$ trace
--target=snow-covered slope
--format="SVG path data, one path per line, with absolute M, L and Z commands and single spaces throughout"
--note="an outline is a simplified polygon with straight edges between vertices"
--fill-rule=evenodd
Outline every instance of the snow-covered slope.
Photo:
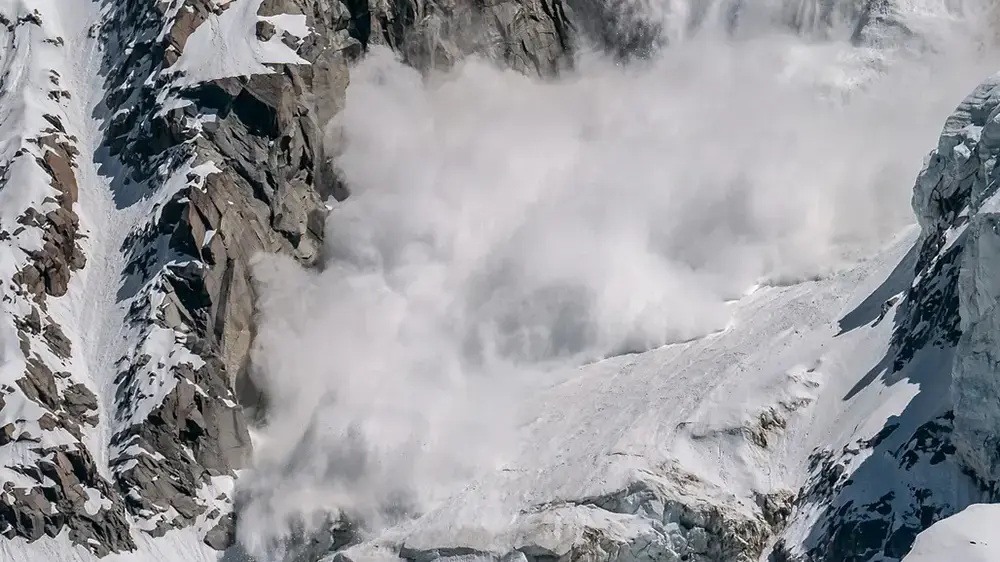
M 563 375 L 528 393 L 534 397 L 519 416 L 521 448 L 500 470 L 482 477 L 429 513 L 343 554 L 354 561 L 393 552 L 413 561 L 478 553 L 499 557 L 568 557 L 592 560 L 757 560 L 762 554 L 776 560 L 898 560 L 926 524 L 986 497 L 953 459 L 949 383 L 950 350 L 928 345 L 908 360 L 897 342 L 917 307 L 905 297 L 914 278 L 916 236 L 911 229 L 874 259 L 825 279 L 789 286 L 762 287 L 733 305 L 733 323 L 725 332 L 697 341 L 611 359 Z
M 1000 556 L 1000 547 L 996 538 L 998 511 L 996 504 L 975 504 L 955 515 L 936 523 L 918 537 L 910 553 L 904 558 L 904 562 L 946 562 L 956 560 L 973 562 L 997 560 Z
M 780 57 L 790 89 L 804 81 L 817 96 L 850 97 L 899 78 L 893 65 L 940 61 L 935 78 L 961 80 L 991 64 L 996 15 L 991 2 L 920 0 L 636 2 L 585 0 L 330 2 L 319 0 L 0 0 L 0 530 L 0 560 L 249 560 L 249 549 L 259 560 L 497 558 L 516 560 L 860 561 L 901 560 L 921 530 L 969 505 L 994 499 L 999 431 L 993 379 L 993 194 L 998 92 L 995 79 L 984 84 L 952 116 L 913 193 L 918 223 L 829 265 L 825 245 L 807 260 L 822 273 L 796 276 L 778 267 L 758 272 L 764 281 L 713 310 L 726 328 L 646 351 L 616 355 L 584 366 L 543 364 L 513 374 L 516 384 L 488 386 L 497 405 L 477 404 L 479 417 L 503 418 L 502 438 L 493 439 L 493 422 L 444 432 L 461 444 L 419 443 L 426 451 L 481 450 L 492 463 L 459 464 L 389 447 L 341 451 L 375 458 L 350 485 L 387 485 L 373 494 L 396 511 L 374 514 L 297 486 L 340 475 L 310 457 L 329 418 L 310 410 L 328 393 L 358 397 L 354 410 L 369 408 L 358 388 L 276 388 L 300 384 L 294 370 L 315 369 L 304 352 L 269 350 L 285 325 L 257 326 L 257 299 L 265 321 L 294 312 L 301 295 L 325 295 L 287 284 L 285 301 L 256 254 L 282 254 L 295 264 L 348 269 L 372 255 L 350 255 L 358 232 L 378 241 L 380 233 L 326 219 L 334 199 L 366 201 L 367 177 L 419 188 L 443 177 L 421 168 L 394 168 L 414 143 L 461 143 L 461 135 L 433 120 L 423 124 L 439 137 L 404 136 L 402 116 L 346 112 L 354 122 L 329 126 L 352 100 L 347 87 L 356 60 L 385 47 L 421 71 L 446 68 L 471 52 L 525 74 L 616 92 L 584 72 L 596 46 L 643 77 L 662 51 L 691 44 L 673 70 L 686 73 L 712 56 L 711 44 L 765 45 L 761 55 Z M 405 331 L 384 340 L 385 364 L 404 372 L 402 377 L 366 380 L 362 386 L 401 382 L 371 406 L 402 414 L 377 429 L 424 422 L 426 404 L 410 395 L 404 377 L 439 365 L 432 346 L 413 359 L 389 349 Z M 573 162 L 554 153 L 546 168 L 535 155 L 512 161 L 538 175 L 496 169 L 497 176 L 520 189 L 541 177 L 554 181 Z M 358 298 L 360 324 L 345 313 L 346 344 L 365 349 L 383 311 Z M 974 507 L 921 535 L 913 555 L 919 561 L 954 539 L 953 523 L 984 510 Z M 810 202 L 810 217 L 856 194 L 867 167 L 852 161 L 827 166 L 813 153 L 817 174 L 857 166 L 846 195 Z M 448 248 L 409 248 L 379 266 L 425 264 L 450 251 L 473 253 L 459 238 Z M 614 104 L 596 107 L 579 136 L 598 135 L 629 113 Z M 476 228 L 503 230 L 505 215 L 481 215 L 457 197 L 460 218 Z M 299 344 L 340 349 L 329 333 L 290 322 Z M 396 87 L 390 65 L 377 62 L 361 68 L 361 81 Z M 359 174 L 359 149 L 387 153 L 378 174 Z M 277 432 L 283 408 L 309 418 L 288 435 Z M 414 290 L 428 292 L 451 270 L 431 267 Z M 418 220 L 378 226 L 428 239 Z M 437 209 L 394 193 L 414 215 Z M 490 85 L 531 84 L 499 78 L 480 67 L 480 78 Z M 255 423 L 265 440 L 254 462 L 250 428 Z M 489 195 L 499 200 L 531 193 L 501 186 Z M 300 319 L 321 318 L 325 308 L 306 303 Z M 449 409 L 448 398 L 426 389 L 420 396 Z M 776 139 L 795 138 L 795 130 L 764 126 Z M 505 119 L 471 120 L 472 128 L 502 126 Z M 542 130 L 529 149 L 549 153 Z M 748 182 L 781 181 L 774 169 Z M 369 128 L 366 136 L 351 137 L 351 123 Z M 870 231 L 898 230 L 894 217 Z M 475 171 L 476 154 L 455 167 Z M 817 120 L 834 137 L 835 119 Z M 429 87 L 459 78 L 434 75 Z M 852 232 L 828 226 L 838 241 Z M 619 171 L 588 171 L 603 180 Z
M 799 487 L 810 478 L 817 479 L 848 450 L 851 465 L 863 464 L 871 446 L 864 443 L 904 410 L 915 396 L 927 390 L 914 382 L 877 380 L 845 402 L 862 375 L 883 361 L 899 306 L 891 306 L 880 319 L 884 300 L 905 288 L 906 276 L 893 271 L 913 243 L 913 232 L 902 236 L 878 259 L 826 279 L 784 287 L 762 287 L 733 305 L 733 324 L 724 332 L 695 342 L 667 346 L 647 353 L 622 356 L 561 374 L 528 394 L 534 397 L 519 418 L 521 449 L 498 471 L 486 476 L 417 521 L 387 533 L 381 540 L 399 541 L 405 558 L 419 559 L 473 551 L 505 556 L 520 552 L 531 557 L 571 555 L 590 559 L 757 560 L 797 510 L 807 533 L 821 531 L 830 518 L 824 491 L 800 495 Z M 900 475 L 886 472 L 875 484 L 888 491 Z

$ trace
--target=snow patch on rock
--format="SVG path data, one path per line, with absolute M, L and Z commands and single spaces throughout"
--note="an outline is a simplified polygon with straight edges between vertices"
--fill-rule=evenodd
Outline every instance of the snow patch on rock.
M 265 41 L 258 39 L 256 29 L 259 20 L 258 11 L 263 0 L 234 0 L 226 5 L 221 14 L 213 14 L 189 36 L 180 57 L 170 69 L 181 74 L 175 81 L 175 85 L 188 86 L 223 78 L 274 73 L 273 64 L 310 64 L 284 43 L 278 34 Z M 282 28 L 301 38 L 309 34 L 304 16 L 287 15 L 273 23 L 282 24 Z

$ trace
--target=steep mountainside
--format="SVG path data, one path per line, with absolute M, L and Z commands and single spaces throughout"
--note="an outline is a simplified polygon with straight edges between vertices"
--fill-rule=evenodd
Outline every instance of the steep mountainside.
M 252 447 L 238 393 L 252 406 L 260 400 L 245 373 L 252 334 L 253 291 L 248 268 L 256 252 L 279 252 L 311 265 L 319 258 L 328 196 L 347 196 L 334 171 L 324 166 L 322 128 L 343 102 L 349 64 L 370 43 L 391 44 L 424 66 L 463 52 L 444 35 L 425 33 L 424 27 L 484 25 L 474 37 L 524 71 L 552 74 L 565 56 L 566 24 L 558 3 L 435 6 L 403 4 L 370 7 L 323 2 L 200 1 L 138 2 L 7 2 L 2 5 L 4 142 L 2 203 L 3 353 L 2 441 L 5 493 L 0 497 L 4 536 L 15 541 L 67 535 L 70 542 L 98 556 L 137 549 L 136 538 L 193 526 L 211 547 L 222 549 L 232 541 L 232 480 L 236 470 L 246 467 Z
M 341 147 L 329 124 L 345 104 L 353 64 L 384 47 L 420 71 L 446 68 L 472 53 L 527 75 L 550 79 L 572 72 L 580 54 L 595 46 L 623 62 L 652 56 L 706 27 L 733 38 L 767 25 L 816 39 L 844 33 L 864 53 L 903 44 L 917 52 L 938 47 L 934 21 L 963 18 L 913 1 L 772 2 L 755 11 L 737 0 L 701 3 L 674 19 L 659 19 L 654 3 L 588 0 L 425 1 L 231 0 L 0 0 L 0 560 L 249 560 L 235 536 L 242 502 L 238 477 L 253 468 L 252 425 L 266 421 L 268 402 L 251 365 L 257 289 L 251 274 L 258 253 L 282 254 L 307 267 L 322 267 L 327 258 L 324 234 L 332 203 L 345 200 L 352 188 L 335 163 Z M 990 79 L 957 109 L 916 183 L 913 205 L 921 229 L 903 233 L 877 257 L 823 278 L 782 286 L 763 286 L 730 304 L 731 327 L 713 336 L 554 372 L 530 388 L 517 415 L 518 445 L 504 469 L 478 475 L 427 512 L 371 530 L 330 506 L 323 524 L 285 545 L 283 535 L 253 553 L 289 559 L 360 561 L 372 556 L 419 561 L 477 556 L 508 560 L 869 561 L 902 559 L 922 529 L 974 503 L 993 501 L 1000 470 L 1000 410 L 993 405 L 997 290 L 990 279 L 996 231 L 994 164 L 1000 145 L 1000 79 Z

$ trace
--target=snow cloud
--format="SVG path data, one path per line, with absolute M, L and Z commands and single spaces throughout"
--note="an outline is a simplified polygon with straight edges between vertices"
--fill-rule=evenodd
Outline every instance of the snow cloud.
M 791 34 L 777 7 L 736 39 L 706 24 L 699 33 L 668 18 L 663 28 L 671 44 L 652 59 L 621 65 L 602 56 L 581 54 L 573 71 L 553 82 L 529 78 L 472 57 L 449 70 L 422 76 L 377 48 L 353 70 L 345 109 L 329 127 L 339 155 L 334 158 L 353 194 L 333 210 L 327 226 L 327 265 L 322 272 L 305 271 L 284 258 L 266 257 L 257 265 L 261 321 L 255 352 L 256 374 L 271 403 L 255 474 L 246 479 L 241 538 L 251 551 L 264 552 L 289 521 L 338 510 L 372 529 L 430 507 L 438 497 L 468 484 L 476 471 L 497 469 L 515 445 L 514 413 L 526 380 L 539 379 L 552 364 L 573 364 L 704 336 L 727 327 L 727 302 L 753 285 L 806 281 L 866 255 L 912 219 L 908 203 L 913 179 L 947 115 L 980 78 L 994 71 L 969 33 L 923 32 L 934 41 L 914 49 L 852 47 L 849 32 L 812 22 L 803 33 Z M 674 1 L 668 15 L 689 4 Z

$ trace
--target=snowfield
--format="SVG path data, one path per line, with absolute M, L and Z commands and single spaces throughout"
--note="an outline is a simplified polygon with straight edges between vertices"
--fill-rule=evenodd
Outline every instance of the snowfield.
M 935 524 L 919 536 L 910 553 L 904 558 L 904 562 L 945 562 L 955 560 L 974 562 L 996 560 L 1000 555 L 996 532 L 998 521 L 997 505 L 977 504 L 968 507 L 961 512 Z

